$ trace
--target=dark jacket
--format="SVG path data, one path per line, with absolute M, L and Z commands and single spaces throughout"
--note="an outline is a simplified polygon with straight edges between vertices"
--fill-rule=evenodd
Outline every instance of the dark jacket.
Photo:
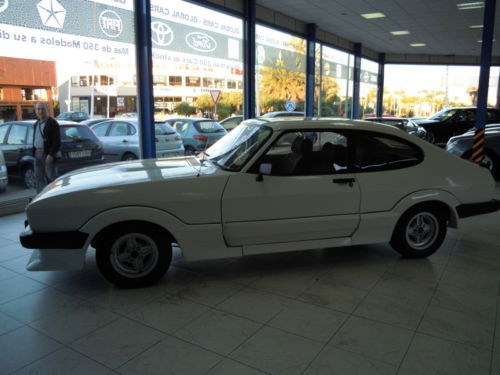
M 44 151 L 45 155 L 50 155 L 55 158 L 57 153 L 60 149 L 60 136 L 59 125 L 57 121 L 50 116 L 47 121 L 43 131 Z M 34 125 L 34 130 L 33 137 L 35 137 L 36 132 L 38 131 L 39 120 L 37 120 Z M 33 145 L 34 143 L 34 138 L 33 139 Z

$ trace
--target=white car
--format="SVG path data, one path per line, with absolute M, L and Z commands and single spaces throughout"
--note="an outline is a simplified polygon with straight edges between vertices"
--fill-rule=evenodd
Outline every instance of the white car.
M 388 125 L 348 120 L 303 119 L 299 120 L 254 119 L 245 121 L 204 152 L 195 156 L 125 162 L 88 168 L 62 176 L 45 188 L 27 207 L 27 228 L 20 236 L 23 247 L 35 249 L 27 267 L 31 270 L 83 268 L 86 248 L 95 247 L 98 268 L 108 280 L 122 287 L 144 286 L 160 279 L 167 270 L 171 261 L 173 243 L 178 244 L 186 261 L 386 242 L 405 257 L 425 257 L 435 252 L 443 242 L 448 226 L 456 228 L 461 218 L 498 210 L 500 202 L 493 199 L 494 181 L 487 169 L 458 158 L 431 144 Z

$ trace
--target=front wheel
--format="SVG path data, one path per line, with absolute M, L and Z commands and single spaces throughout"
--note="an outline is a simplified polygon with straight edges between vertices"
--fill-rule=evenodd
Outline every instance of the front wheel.
M 96 246 L 96 260 L 98 268 L 105 278 L 112 283 L 120 287 L 129 288 L 146 286 L 159 280 L 166 272 L 171 262 L 172 254 L 172 250 L 171 243 L 156 230 L 145 226 L 126 226 L 106 234 L 105 238 L 100 244 Z
M 435 137 L 434 133 L 433 133 L 429 131 L 428 131 L 425 136 L 425 140 L 429 142 L 430 143 L 435 143 Z
M 403 214 L 399 220 L 394 230 L 390 243 L 394 249 L 405 257 L 414 258 L 421 258 L 426 257 L 434 253 L 442 244 L 446 235 L 447 229 L 447 217 L 445 211 L 429 205 L 422 205 L 410 209 Z
M 27 165 L 23 168 L 23 172 L 22 172 L 24 184 L 27 188 L 31 189 L 36 187 L 34 170 L 33 166 L 29 165 Z

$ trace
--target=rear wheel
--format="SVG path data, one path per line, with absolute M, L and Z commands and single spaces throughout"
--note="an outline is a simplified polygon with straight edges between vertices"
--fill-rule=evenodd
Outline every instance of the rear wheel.
M 158 281 L 166 272 L 171 262 L 172 254 L 172 247 L 168 239 L 162 236 L 161 232 L 145 225 L 126 225 L 120 228 L 115 229 L 104 235 L 102 241 L 96 247 L 96 260 L 99 270 L 108 281 L 118 286 L 126 288 L 142 287 Z
M 426 140 L 430 143 L 435 143 L 435 137 L 434 133 L 433 133 L 429 131 L 426 133 L 425 140 Z
M 23 177 L 23 181 L 26 187 L 30 189 L 36 187 L 34 169 L 32 165 L 27 165 L 23 167 L 22 175 Z
M 193 147 L 189 146 L 185 146 L 185 155 L 195 155 L 196 153 L 195 149 Z
M 422 205 L 411 208 L 402 215 L 395 228 L 390 242 L 391 246 L 405 257 L 416 258 L 426 257 L 434 253 L 442 244 L 446 235 L 447 229 L 447 216 L 444 210 L 430 205 Z
M 134 154 L 129 152 L 130 153 L 126 153 L 123 157 L 122 160 L 125 161 L 135 160 L 139 158 Z

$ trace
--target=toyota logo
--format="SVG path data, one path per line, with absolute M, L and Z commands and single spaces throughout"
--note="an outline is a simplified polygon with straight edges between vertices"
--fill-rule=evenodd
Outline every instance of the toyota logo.
M 186 35 L 185 39 L 188 46 L 195 50 L 202 52 L 210 52 L 216 50 L 217 44 L 214 38 L 204 33 L 198 32 L 193 32 Z
M 106 10 L 101 13 L 99 17 L 99 25 L 103 33 L 109 37 L 114 38 L 120 36 L 123 30 L 123 24 L 121 19 L 119 15 L 115 12 L 110 10 Z
M 159 46 L 167 46 L 172 43 L 174 35 L 172 29 L 168 25 L 160 21 L 156 21 L 151 24 L 152 38 L 153 43 Z

